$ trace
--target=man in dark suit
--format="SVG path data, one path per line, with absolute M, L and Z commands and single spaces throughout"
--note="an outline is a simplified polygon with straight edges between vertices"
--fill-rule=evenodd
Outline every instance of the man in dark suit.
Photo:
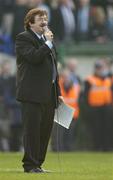
M 70 0 L 58 0 L 58 4 L 57 8 L 53 9 L 51 13 L 52 13 L 50 24 L 50 26 L 53 32 L 54 32 L 55 38 L 57 42 L 57 43 L 64 42 L 62 43 L 69 42 L 71 39 L 71 42 L 74 38 L 75 40 L 76 33 L 75 35 L 76 30 L 76 26 L 75 13 L 74 7 L 71 7 Z
M 42 163 L 44 162 L 48 143 L 52 128 L 54 116 L 54 109 L 58 106 L 58 102 L 64 100 L 60 94 L 60 89 L 58 83 L 58 77 L 56 61 L 56 53 L 55 48 L 53 42 L 53 34 L 47 27 L 48 20 L 46 11 L 37 8 L 29 11 L 25 17 L 24 23 L 25 27 L 25 31 L 17 35 L 16 42 L 17 66 L 17 100 L 21 101 L 22 107 L 22 116 L 24 124 L 24 146 L 25 154 L 24 152 L 23 162 L 24 172 L 28 172 L 41 173 L 45 171 L 41 167 Z

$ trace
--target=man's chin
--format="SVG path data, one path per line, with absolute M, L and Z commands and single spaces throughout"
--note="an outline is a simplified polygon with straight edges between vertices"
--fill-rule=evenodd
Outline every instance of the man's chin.
M 40 35 L 44 33 L 44 31 L 40 30 L 41 31 L 37 30 L 36 33 L 38 33 Z
M 42 27 L 40 30 L 41 35 L 42 34 L 44 33 L 44 29 Z

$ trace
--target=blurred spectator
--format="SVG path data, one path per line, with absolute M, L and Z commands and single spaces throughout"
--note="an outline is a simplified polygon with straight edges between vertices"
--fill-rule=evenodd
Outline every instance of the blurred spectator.
M 76 7 L 76 14 L 77 28 L 76 30 L 77 34 L 76 39 L 79 40 L 87 40 L 89 39 L 90 25 L 90 15 L 91 11 L 90 0 L 79 0 Z
M 15 2 L 15 0 L 1 0 L 2 2 L 2 6 L 4 13 L 4 14 L 9 13 L 11 12 L 12 14 Z
M 97 41 L 99 43 L 103 43 L 107 41 L 107 33 L 106 22 L 106 18 L 104 10 L 100 7 L 97 7 L 92 9 L 91 20 L 91 37 L 92 39 Z
M 0 28 L 1 30 L 1 26 L 3 15 L 3 11 L 4 13 L 3 8 L 3 1 L 5 0 L 0 0 Z
M 14 45 L 12 40 L 11 35 L 10 35 L 7 33 L 0 33 L 0 52 L 11 55 L 15 54 L 14 53 Z
M 14 0 L 1 0 L 0 3 L 0 52 L 12 55 L 14 52 L 14 48 L 11 36 L 12 27 L 13 17 L 14 4 Z
M 10 87 L 11 90 L 9 96 L 8 98 L 7 96 L 7 107 L 9 108 L 10 114 L 10 120 L 11 118 L 10 127 L 10 142 L 9 140 L 10 146 L 10 151 L 20 151 L 22 147 L 22 128 L 21 113 L 20 108 L 21 108 L 19 103 L 17 102 L 15 96 L 16 98 L 16 77 L 14 76 L 12 76 Z M 9 98 L 9 101 L 8 99 Z
M 9 134 L 9 126 L 8 115 L 7 111 L 3 102 L 3 95 L 1 83 L 2 83 L 2 67 L 0 67 L 0 151 L 8 151 L 9 149 L 9 140 L 8 142 Z
M 29 0 L 16 0 L 16 2 L 14 8 L 14 17 L 12 31 L 12 37 L 15 42 L 15 38 L 17 34 L 24 31 L 24 18 L 26 13 L 28 9 L 28 3 L 27 5 L 28 1 Z
M 60 77 L 60 81 L 59 81 L 61 89 L 61 93 L 64 98 L 65 103 L 69 105 L 74 108 L 75 108 L 75 113 L 69 129 L 68 130 L 63 127 L 59 126 L 58 124 L 54 124 L 54 126 L 52 136 L 52 140 L 51 142 L 52 146 L 52 150 L 57 151 L 57 150 L 64 151 L 74 151 L 76 148 L 76 142 L 77 126 L 77 122 L 79 114 L 79 109 L 78 102 L 80 91 L 80 87 L 79 83 L 75 82 L 77 83 L 75 84 L 72 78 L 70 70 L 66 69 L 64 69 L 61 74 Z M 56 138 L 60 137 L 59 138 L 59 139 Z M 59 137 L 58 135 L 59 133 Z M 59 145 L 59 149 L 58 147 Z
M 106 64 L 107 68 L 107 76 L 111 78 L 112 80 L 113 74 L 113 59 L 109 57 L 105 58 L 104 59 L 104 63 Z
M 113 122 L 113 114 L 112 101 L 113 103 L 112 94 L 112 84 L 111 79 L 107 77 L 108 69 L 104 61 L 97 61 L 94 68 L 94 74 L 88 77 L 85 82 L 84 96 L 85 102 L 85 106 L 87 106 L 86 113 L 87 121 L 86 121 L 88 129 L 88 131 L 92 138 L 93 145 L 94 145 L 92 149 L 95 150 L 104 151 L 108 151 L 113 149 L 113 135 L 112 137 L 113 130 L 113 126 L 112 128 Z
M 16 81 L 15 76 L 12 76 L 11 73 L 11 67 L 9 62 L 4 62 L 2 66 L 2 73 L 0 81 L 0 87 L 2 99 L 2 102 L 5 109 L 5 114 L 7 121 L 7 130 L 9 134 L 8 138 L 8 142 L 9 148 L 11 151 L 18 151 L 20 147 L 21 129 L 21 124 L 20 111 L 20 107 L 18 103 L 17 103 L 15 98 L 16 86 Z
M 106 13 L 106 8 L 109 0 L 91 0 L 91 5 L 94 7 L 101 7 Z
M 29 2 L 27 2 L 29 9 L 35 8 L 39 6 L 41 3 L 42 5 L 43 0 L 26 0 Z
M 77 72 L 78 66 L 77 68 L 78 63 L 76 59 L 75 58 L 72 58 L 68 59 L 68 60 L 65 64 L 65 66 L 69 69 L 71 78 L 75 85 L 76 84 L 81 84 L 81 82 L 80 78 L 77 74 Z
M 113 0 L 109 0 L 109 2 L 107 8 L 107 26 L 108 34 L 110 39 L 113 40 Z
M 46 10 L 48 14 L 48 19 L 50 24 L 51 18 L 51 8 L 50 4 L 47 3 L 46 0 L 37 0 L 37 6 L 36 7 Z
M 7 70 L 5 70 L 4 65 L 4 63 L 1 67 L 0 80 L 0 98 L 1 96 L 0 101 L 0 125 L 1 123 L 0 129 L 0 133 L 1 137 L 0 135 L 1 139 L 0 137 L 1 145 L 1 150 L 6 151 L 10 150 L 9 149 L 9 143 L 10 131 L 10 127 L 9 112 L 4 102 L 4 98 L 5 90 L 3 89 L 7 89 L 5 83 L 4 79 L 5 80 L 7 80 L 7 78 L 9 75 L 9 71 Z M 4 144 L 5 141 L 5 146 Z
M 56 41 L 59 42 L 68 42 L 73 40 L 73 37 L 75 40 L 75 29 L 76 25 L 75 20 L 75 15 L 74 10 L 72 6 L 73 3 L 72 0 L 58 0 L 58 4 L 57 8 L 53 10 L 51 22 L 51 28 L 55 36 Z
M 2 13 L 1 26 L 1 30 L 2 32 L 7 34 L 10 35 L 12 30 L 13 15 L 14 8 L 15 2 L 15 0 L 0 0 L 2 1 L 1 10 L 2 8 Z

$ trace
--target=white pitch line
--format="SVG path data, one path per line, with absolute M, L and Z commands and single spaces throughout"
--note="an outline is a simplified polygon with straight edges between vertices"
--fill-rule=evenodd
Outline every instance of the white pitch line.
M 18 172 L 23 172 L 23 169 L 15 168 L 3 168 L 5 169 L 1 168 L 0 167 L 0 172 L 15 172 L 13 171 Z

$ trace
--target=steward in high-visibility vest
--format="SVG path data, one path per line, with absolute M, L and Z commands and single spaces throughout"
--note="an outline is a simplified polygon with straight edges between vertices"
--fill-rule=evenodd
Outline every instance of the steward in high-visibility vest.
M 74 84 L 73 82 L 68 91 L 65 90 L 63 78 L 62 81 L 60 78 L 59 83 L 61 91 L 61 93 L 64 98 L 65 103 L 71 106 L 71 107 L 75 108 L 74 119 L 76 120 L 77 119 L 79 115 L 79 111 L 78 100 L 80 92 L 80 87 L 79 83 L 77 84 L 78 83 Z
M 78 79 L 78 77 L 74 77 L 74 82 L 73 80 L 71 72 L 66 68 L 67 69 L 63 69 L 61 73 L 59 78 L 59 82 L 61 94 L 63 96 L 64 100 L 65 103 L 74 108 L 75 108 L 75 112 L 69 128 L 68 130 L 65 128 L 61 126 L 58 126 L 58 128 L 56 123 L 54 124 L 54 128 L 53 130 L 51 142 L 52 144 L 53 150 L 57 150 L 57 146 L 58 140 L 57 135 L 58 131 L 57 130 L 59 127 L 59 132 L 60 136 L 59 141 L 60 145 L 59 150 L 62 151 L 74 151 L 76 148 L 76 140 L 78 124 L 78 120 L 77 120 L 79 115 L 79 111 L 78 102 L 80 90 L 80 83 Z
M 90 75 L 87 79 L 87 83 L 88 81 L 90 85 L 90 88 L 88 94 L 88 103 L 90 106 L 94 106 L 98 107 L 99 106 L 108 105 L 112 104 L 112 91 L 111 89 L 112 83 L 110 78 L 101 78 L 97 76 L 93 75 L 91 77 Z
M 113 134 L 112 136 L 113 128 L 113 111 L 112 104 L 113 100 L 112 91 L 112 81 L 110 77 L 108 77 L 108 69 L 104 61 L 105 60 L 101 60 L 97 62 L 96 61 L 94 68 L 94 73 L 88 77 L 87 78 L 84 83 L 84 89 L 83 93 L 84 103 L 84 115 L 86 126 L 87 132 L 89 132 L 89 136 L 91 137 L 91 141 L 92 145 L 91 149 L 94 150 L 105 151 L 112 150 L 113 146 Z

